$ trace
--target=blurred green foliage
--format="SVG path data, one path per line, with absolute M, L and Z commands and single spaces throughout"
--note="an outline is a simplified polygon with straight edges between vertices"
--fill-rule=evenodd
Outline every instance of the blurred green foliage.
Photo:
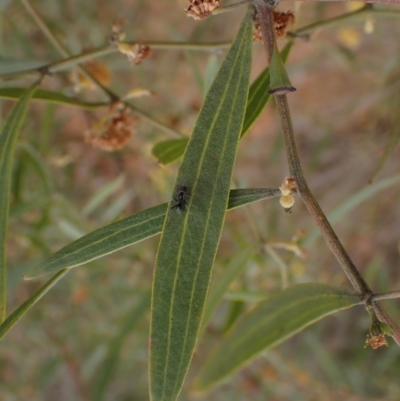
M 299 137 L 299 148 L 311 184 L 324 210 L 345 209 L 335 228 L 374 290 L 381 292 L 398 289 L 399 218 L 398 201 L 398 151 L 394 150 L 381 174 L 393 180 L 388 186 L 346 209 L 349 200 L 357 197 L 375 171 L 388 144 L 398 130 L 398 109 L 392 106 L 400 69 L 399 18 L 377 19 L 374 35 L 363 34 L 364 18 L 321 33 L 306 44 L 296 40 L 289 68 L 290 79 L 298 91 L 293 99 L 293 116 Z M 0 400 L 148 400 L 147 365 L 149 314 L 149 294 L 159 238 L 153 238 L 71 271 L 7 334 L 0 351 Z M 7 246 L 7 279 L 8 311 L 13 311 L 44 284 L 40 281 L 22 281 L 22 276 L 35 265 L 70 242 L 106 224 L 168 200 L 178 163 L 161 169 L 149 151 L 158 142 L 169 138 L 149 123 L 141 121 L 129 146 L 121 151 L 108 154 L 83 143 L 83 132 L 106 112 L 32 102 L 16 148 L 11 187 L 11 202 Z M 394 344 L 374 352 L 362 346 L 370 322 L 360 307 L 331 316 L 257 359 L 220 388 L 198 400 L 338 400 L 399 400 L 400 351 Z M 195 24 L 179 11 L 183 7 L 179 2 L 139 1 L 41 1 L 34 2 L 53 32 L 73 54 L 107 43 L 113 19 L 125 17 L 127 39 L 211 41 L 234 38 L 243 13 L 237 12 Z M 279 252 L 280 266 L 270 255 L 259 252 L 250 259 L 206 328 L 180 400 L 192 400 L 191 382 L 228 325 L 263 296 L 280 291 L 284 275 L 290 285 L 311 280 L 346 286 L 346 280 L 320 239 L 308 246 L 309 236 L 295 242 L 296 248 L 308 252 L 305 260 L 294 252 Z M 120 53 L 102 58 L 112 73 L 111 87 L 122 96 L 138 86 L 157 92 L 157 96 L 135 100 L 136 104 L 179 132 L 190 133 L 203 98 L 191 68 L 181 51 L 159 51 L 143 64 L 133 68 Z M 292 243 L 292 239 L 302 228 L 312 235 L 313 225 L 300 203 L 291 216 L 286 216 L 275 201 L 228 214 L 213 279 L 220 277 L 236 255 L 257 243 L 260 233 L 270 243 Z M 240 186 L 279 186 L 287 171 L 280 133 L 270 109 L 243 140 L 234 177 Z M 10 72 L 61 59 L 19 2 L 1 2 L 2 31 L 0 72 Z M 300 25 L 346 12 L 344 5 L 319 4 L 302 6 L 297 18 Z M 45 79 L 44 88 L 68 96 L 75 94 L 67 73 L 61 73 Z M 191 57 L 199 73 L 205 76 L 210 57 L 209 53 L 192 53 Z M 100 92 L 83 90 L 80 100 L 92 103 L 105 101 Z M 255 74 L 263 70 L 265 61 L 261 46 L 256 46 L 254 60 Z M 354 48 L 349 45 L 351 32 L 361 38 Z M 12 102 L 2 101 L 3 116 L 8 115 Z M 395 300 L 386 305 L 399 318 Z M 6 80 L 4 90 L 17 84 Z M 26 88 L 30 81 L 17 82 Z

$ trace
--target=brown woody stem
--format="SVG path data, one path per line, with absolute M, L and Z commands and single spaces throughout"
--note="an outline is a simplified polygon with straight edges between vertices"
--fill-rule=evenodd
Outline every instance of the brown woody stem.
M 373 293 L 361 275 L 349 256 L 338 238 L 309 188 L 303 173 L 295 141 L 290 113 L 288 104 L 286 94 L 274 94 L 275 101 L 280 117 L 288 161 L 290 174 L 296 181 L 297 191 L 309 212 L 319 228 L 323 237 L 356 291 L 362 295 Z M 254 4 L 256 6 L 268 61 L 269 66 L 270 65 L 275 44 L 275 35 L 273 21 L 273 8 L 267 0 L 255 0 Z
M 361 294 L 372 294 L 371 290 L 363 278 L 354 264 L 338 238 L 309 188 L 303 174 L 294 137 L 292 124 L 286 95 L 275 95 L 275 102 L 280 116 L 282 129 L 284 137 L 289 167 L 290 174 L 296 181 L 298 194 L 299 194 L 312 217 L 318 226 L 324 239 L 341 266 L 356 291 Z

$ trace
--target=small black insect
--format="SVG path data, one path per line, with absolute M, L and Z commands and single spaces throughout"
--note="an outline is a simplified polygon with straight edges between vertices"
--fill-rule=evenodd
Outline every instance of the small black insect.
M 187 206 L 187 201 L 186 197 L 187 195 L 188 187 L 183 185 L 179 185 L 177 188 L 177 198 L 173 198 L 173 200 L 177 202 L 171 209 L 176 209 L 177 213 L 182 213 Z

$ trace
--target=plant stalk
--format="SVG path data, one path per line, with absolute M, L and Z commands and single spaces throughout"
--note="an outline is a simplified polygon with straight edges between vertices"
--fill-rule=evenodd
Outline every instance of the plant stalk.
M 82 66 L 78 65 L 79 70 L 92 82 L 107 95 L 111 104 L 117 102 L 122 102 L 135 113 L 146 120 L 170 135 L 184 137 L 184 135 L 174 130 L 160 122 L 154 119 L 147 114 L 137 109 L 131 104 L 128 102 L 123 102 L 118 95 L 106 87 L 100 82 Z M 71 57 L 68 52 L 47 26 L 44 20 L 37 10 L 33 6 L 29 0 L 22 0 L 23 4 L 32 17 L 46 36 L 53 44 L 63 57 L 67 58 Z
M 319 228 L 328 246 L 338 261 L 340 265 L 356 291 L 361 295 L 372 294 L 372 291 L 361 275 L 344 248 L 309 188 L 303 173 L 295 142 L 292 123 L 286 94 L 274 94 L 275 101 L 280 117 L 287 155 L 290 174 L 296 181 L 297 191 L 309 212 Z M 270 65 L 275 44 L 275 32 L 273 22 L 273 8 L 267 0 L 254 0 L 258 15 L 267 57 L 268 65 Z

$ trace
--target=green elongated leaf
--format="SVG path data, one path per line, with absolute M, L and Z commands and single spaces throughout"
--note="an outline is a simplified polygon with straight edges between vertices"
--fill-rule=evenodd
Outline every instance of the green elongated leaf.
M 227 332 L 233 325 L 238 319 L 241 315 L 243 315 L 246 310 L 246 303 L 242 301 L 231 301 L 229 307 L 228 313 L 225 319 L 223 328 L 223 332 Z
M 242 130 L 241 137 L 242 137 L 247 133 L 270 99 L 271 95 L 268 91 L 270 84 L 270 77 L 269 68 L 267 67 L 262 71 L 252 84 L 249 91 L 248 102 L 247 104 L 245 118 Z M 284 64 L 287 60 L 293 45 L 293 41 L 289 41 L 282 50 L 280 54 Z
M 260 291 L 243 290 L 241 291 L 227 291 L 224 295 L 224 299 L 235 301 L 240 301 L 252 303 L 262 301 L 269 297 L 270 295 Z
M 107 355 L 101 371 L 96 380 L 96 386 L 93 397 L 94 401 L 100 401 L 104 399 L 104 395 L 107 389 L 107 388 L 115 374 L 118 364 L 123 344 L 128 336 L 136 327 L 140 320 L 150 307 L 150 293 L 148 292 L 140 296 L 142 297 L 126 318 L 123 323 L 117 335 L 112 340 L 109 345 Z
M 45 197 L 39 197 L 31 201 L 25 202 L 19 202 L 15 204 L 10 208 L 9 213 L 9 218 L 12 219 L 18 218 L 22 215 L 33 209 L 39 208 L 43 208 L 48 206 L 50 202 L 49 198 L 47 196 Z
M 42 181 L 44 189 L 47 194 L 52 194 L 54 187 L 53 181 L 49 170 L 42 156 L 38 153 L 34 147 L 27 143 L 18 143 L 18 149 L 23 149 L 26 155 L 25 160 L 30 162 L 35 170 L 36 170 Z
M 9 114 L 5 122 L 0 135 L 0 322 L 3 322 L 6 314 L 6 251 L 5 247 L 6 243 L 8 218 L 10 199 L 10 189 L 12 170 L 13 158 L 16 142 L 26 114 L 30 100 L 36 89 L 39 81 L 29 88 L 25 90 L 17 104 L 13 108 Z
M 152 154 L 160 163 L 165 165 L 171 163 L 179 158 L 183 155 L 189 140 L 187 137 L 182 139 L 177 139 L 167 140 L 157 143 L 152 149 Z
M 127 217 L 118 221 L 105 226 L 86 235 L 67 245 L 52 255 L 46 260 L 29 271 L 24 277 L 26 279 L 32 279 L 48 273 L 54 273 L 62 269 L 75 267 L 114 252 L 118 250 L 161 233 L 166 213 L 169 205 L 165 203 Z M 228 208 L 232 208 L 282 195 L 279 189 L 237 189 L 230 191 L 231 195 L 229 199 Z
M 41 101 L 58 104 L 73 106 L 78 107 L 84 109 L 90 110 L 109 105 L 108 103 L 101 102 L 93 103 L 89 102 L 81 101 L 77 99 L 66 96 L 60 93 L 42 89 L 37 89 L 35 93 L 33 94 L 32 99 L 37 101 Z M 23 88 L 9 87 L 11 88 L 0 88 L 0 98 L 2 98 L 14 100 L 18 100 L 21 96 L 27 89 Z
M 377 165 L 371 177 L 370 182 L 373 182 L 376 178 L 379 175 L 386 165 L 391 156 L 395 150 L 397 146 L 400 141 L 400 116 L 398 116 L 395 121 L 389 137 L 387 141 L 386 145 L 380 160 Z M 397 99 L 397 105 L 400 106 L 400 101 Z
M 208 93 L 185 153 L 181 167 L 176 189 L 184 185 L 184 197 L 188 198 L 184 205 L 176 210 L 169 209 L 166 216 L 158 252 L 153 283 L 149 374 L 150 382 L 150 393 L 152 401 L 175 401 L 178 395 L 189 367 L 197 337 L 204 308 L 207 290 L 228 204 L 229 188 L 240 134 L 243 122 L 248 92 L 251 58 L 251 41 L 252 21 L 248 13 L 235 40 Z
M 259 75 L 250 86 L 244 121 L 240 137 L 243 137 L 249 130 L 268 102 L 271 96 L 268 92 L 270 81 L 269 69 L 267 66 Z M 152 150 L 152 154 L 156 157 L 159 162 L 165 165 L 178 159 L 183 155 L 189 139 L 174 139 L 160 142 L 155 145 Z M 281 57 L 284 63 L 286 62 L 293 44 L 291 40 L 281 51 Z
M 7 333 L 33 306 L 35 304 L 69 271 L 65 269 L 59 272 L 53 277 L 44 285 L 33 295 L 26 301 L 17 308 L 14 312 L 10 314 L 7 318 L 0 326 L 0 340 L 2 340 Z
M 196 391 L 203 391 L 215 385 L 232 374 L 263 351 L 279 344 L 313 323 L 327 315 L 343 309 L 349 308 L 362 302 L 358 295 L 343 288 L 316 283 L 307 283 L 293 286 L 262 302 L 257 306 L 238 320 L 220 344 L 214 351 L 200 371 L 196 380 L 195 387 Z
M 223 298 L 230 285 L 246 267 L 248 262 L 255 252 L 255 249 L 247 249 L 234 256 L 234 257 L 217 281 L 215 285 L 212 287 L 208 296 L 200 330 L 203 331 L 211 319 L 213 313 Z
M 230 193 L 228 203 L 228 209 L 232 209 L 265 199 L 269 199 L 282 196 L 282 194 L 279 188 L 274 189 L 266 188 L 258 188 L 252 189 L 236 189 L 230 190 Z
M 36 266 L 23 277 L 26 279 L 32 279 L 44 274 L 53 273 L 64 268 L 71 268 L 93 260 L 160 233 L 168 206 L 169 205 L 165 203 L 130 216 L 112 223 L 84 236 L 69 244 L 52 255 L 42 263 Z

